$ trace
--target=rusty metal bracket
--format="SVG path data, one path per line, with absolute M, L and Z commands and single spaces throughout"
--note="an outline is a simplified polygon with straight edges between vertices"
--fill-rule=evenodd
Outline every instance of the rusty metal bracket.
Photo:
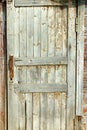
M 10 80 L 13 80 L 14 74 L 14 56 L 10 55 L 9 58 L 9 74 Z

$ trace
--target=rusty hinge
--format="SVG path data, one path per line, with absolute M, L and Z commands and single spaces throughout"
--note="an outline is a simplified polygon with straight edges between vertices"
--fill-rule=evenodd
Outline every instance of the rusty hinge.
M 75 22 L 75 31 L 78 32 L 78 17 L 76 17 Z
M 9 74 L 10 80 L 13 80 L 14 74 L 14 56 L 10 55 L 9 58 Z

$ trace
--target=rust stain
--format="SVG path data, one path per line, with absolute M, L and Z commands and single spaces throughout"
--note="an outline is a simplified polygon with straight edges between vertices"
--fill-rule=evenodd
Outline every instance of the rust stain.
M 9 63 L 10 75 L 9 73 L 10 77 L 10 80 L 12 80 L 14 76 L 14 58 L 15 57 L 11 56 L 9 58 Z

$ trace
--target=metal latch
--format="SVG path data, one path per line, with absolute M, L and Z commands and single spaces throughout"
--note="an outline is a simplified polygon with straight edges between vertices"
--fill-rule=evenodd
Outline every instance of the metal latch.
M 14 74 L 14 56 L 10 55 L 9 58 L 9 74 L 10 80 L 13 80 Z

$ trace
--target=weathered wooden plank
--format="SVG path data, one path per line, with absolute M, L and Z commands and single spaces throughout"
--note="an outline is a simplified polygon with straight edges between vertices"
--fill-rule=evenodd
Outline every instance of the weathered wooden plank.
M 47 102 L 48 100 L 47 104 L 48 102 L 47 111 L 47 130 L 53 130 L 54 128 L 54 93 L 47 93 Z M 54 83 L 55 81 L 55 71 L 54 66 L 48 66 L 48 84 Z M 49 88 L 50 88 L 51 91 L 51 89 L 55 90 L 55 86 L 54 84 L 51 88 L 51 84 Z M 57 90 L 56 89 L 56 91 L 57 91 Z M 53 92 L 54 92 L 54 91 L 53 90 Z M 51 106 L 51 107 L 50 108 L 50 106 Z
M 67 8 L 62 8 L 62 11 L 61 8 L 56 8 L 56 18 L 55 16 L 56 24 L 56 30 L 55 34 L 56 32 L 55 38 L 56 42 L 55 51 L 55 55 L 64 56 L 66 56 L 66 50 L 67 44 L 66 40 L 67 36 L 67 30 L 65 24 L 66 22 L 67 24 Z M 62 112 L 62 108 L 62 93 L 59 93 L 55 94 L 55 113 L 56 111 L 54 118 L 54 129 L 56 130 L 56 129 L 60 130 L 61 129 L 65 130 L 66 129 L 65 126 L 66 128 L 65 124 L 63 124 L 62 120 L 62 118 L 64 122 L 65 122 L 65 118 L 63 119 L 62 116 L 64 111 L 65 113 L 65 107 Z M 67 73 L 66 69 L 66 65 L 59 65 L 55 67 L 55 82 L 60 84 L 62 83 L 66 83 L 66 74 L 67 76 L 66 72 Z M 63 14 L 63 10 L 65 10 L 65 14 Z M 65 100 L 63 98 L 64 102 L 63 103 L 66 104 Z M 66 33 L 65 31 L 66 29 Z
M 45 93 L 41 93 L 40 96 L 40 130 L 45 130 L 43 129 L 47 130 L 47 108 L 46 110 L 47 104 L 47 94 Z
M 40 39 L 41 41 L 40 36 L 40 28 L 41 24 L 40 26 L 41 22 L 41 19 L 40 8 L 36 7 L 34 9 L 34 24 L 33 22 L 34 26 L 34 45 L 33 43 L 34 51 L 34 57 L 40 57 L 41 49 L 40 51 L 41 46 L 40 41 L 41 43 Z M 40 127 L 40 95 L 37 90 L 37 93 L 33 93 L 33 130 L 39 129 Z M 40 67 L 38 66 L 39 67 L 35 67 L 36 74 L 35 72 L 36 78 L 33 78 L 33 82 L 36 83 L 40 83 Z M 34 88 L 35 90 L 36 86 L 35 84 Z
M 28 56 L 33 57 L 33 37 L 34 39 L 33 34 L 33 7 L 29 8 L 27 8 L 27 57 L 30 57 Z M 33 124 L 32 126 L 33 122 L 33 116 L 32 118 L 33 114 L 32 115 L 33 111 L 33 103 L 32 105 L 33 101 L 32 93 L 28 93 L 27 95 L 26 93 L 26 130 L 32 130 L 33 128 Z M 31 67 L 27 69 L 27 82 L 32 83 L 33 77 L 32 79 L 31 73 L 32 69 L 33 69 L 35 68 Z
M 32 6 L 31 8 L 27 8 L 27 31 L 26 29 L 27 33 L 27 57 L 32 57 L 33 59 L 33 44 L 34 36 L 33 35 L 34 31 L 33 27 L 35 26 L 33 25 L 34 19 L 34 15 L 33 17 L 34 10 Z M 24 57 L 23 56 L 22 60 L 26 59 Z M 18 59 L 19 61 L 19 58 Z
M 49 7 L 48 10 L 48 57 L 53 57 L 54 55 L 55 41 L 54 35 L 55 37 L 55 31 L 53 30 L 55 30 L 54 26 L 55 28 L 54 16 L 54 12 L 55 8 L 51 7 Z
M 55 36 L 54 38 L 55 34 L 55 27 L 54 29 L 55 25 L 54 19 L 55 15 L 55 8 L 53 7 L 49 7 L 48 10 L 48 57 L 50 57 L 54 56 L 55 52 L 54 53 L 55 49 Z M 49 93 L 48 91 L 47 96 L 47 130 L 53 130 L 54 128 L 54 93 Z M 53 66 L 49 66 L 47 67 L 48 69 L 48 84 L 52 84 L 50 83 L 54 84 L 55 82 L 55 67 Z M 52 89 L 54 89 L 54 85 L 53 84 Z M 51 85 L 50 88 L 51 90 Z
M 27 14 L 26 16 L 26 8 L 20 8 L 20 19 L 19 17 L 20 23 L 20 28 L 19 26 L 20 30 L 20 34 L 19 35 L 20 39 L 19 52 L 19 56 L 21 56 L 26 57 L 27 53 L 26 55 L 27 52 L 26 47 L 27 49 L 27 44 L 26 46 L 27 40 L 26 31 L 27 27 L 26 29 L 26 24 L 24 23 L 27 23 L 26 18 Z M 21 92 L 21 94 L 19 94 L 19 114 L 20 120 L 19 124 L 20 122 L 20 127 L 18 128 L 22 129 L 25 129 L 26 127 L 25 120 L 26 122 L 25 114 L 26 116 L 26 105 L 25 94 L 24 96 Z M 22 82 L 26 82 L 26 68 L 21 68 L 19 71 L 19 81 Z
M 47 43 L 47 12 L 48 8 L 46 7 L 41 7 L 41 57 L 43 57 L 43 59 L 47 57 L 47 48 L 48 50 L 47 46 L 48 48 Z
M 8 98 L 8 126 L 9 130 L 13 129 L 14 123 L 14 119 L 13 121 L 14 117 L 14 99 L 13 98 L 14 94 L 13 96 L 14 90 L 13 92 L 13 87 L 12 83 L 9 83 L 9 86 L 8 95 L 9 93 Z
M 67 55 L 67 45 L 68 41 L 67 36 L 68 36 L 67 23 L 67 8 L 63 8 L 62 11 L 61 15 L 62 19 L 61 23 L 62 25 L 62 33 L 63 37 L 62 46 L 62 55 L 65 56 Z M 67 93 L 62 93 L 61 96 L 61 121 L 60 119 L 61 123 L 61 129 L 64 130 L 66 129 L 66 121 L 67 123 L 66 118 L 66 99 L 67 101 L 66 97 Z M 67 76 L 66 78 L 67 74 L 67 69 L 66 71 L 67 68 L 64 64 L 62 67 L 62 83 L 66 83 L 67 81 Z
M 67 8 L 63 8 L 63 6 L 61 11 L 61 8 L 56 8 L 56 14 L 55 18 L 56 22 L 56 26 L 55 29 L 56 27 L 55 37 L 56 43 L 55 50 L 55 54 L 61 56 L 66 56 L 66 52 L 67 40 L 67 26 L 64 24 L 67 23 Z M 54 128 L 59 130 L 61 129 L 65 130 L 66 129 L 65 126 L 66 128 L 65 124 L 62 124 L 66 122 L 65 121 L 64 113 L 66 110 L 63 106 L 63 111 L 62 108 L 63 104 L 66 104 L 66 100 L 65 102 L 64 97 L 62 100 L 62 93 L 55 93 L 55 103 L 56 101 L 55 107 L 55 111 L 56 111 L 54 119 Z M 55 67 L 55 82 L 60 84 L 62 83 L 66 83 L 66 65 L 59 65 Z M 65 11 L 65 12 L 62 11 L 66 10 Z M 63 100 L 64 102 L 61 101 Z M 58 31 L 57 29 L 58 27 Z M 64 120 L 63 118 L 64 116 Z M 63 123 L 62 121 L 63 119 Z
M 14 20 L 14 35 L 15 33 L 14 42 L 14 56 L 19 57 L 19 18 L 20 16 L 19 12 L 19 8 L 14 8 L 14 17 L 15 15 Z M 19 99 L 17 94 L 15 92 L 14 95 L 14 109 L 15 109 L 15 106 L 16 106 L 16 110 L 15 110 L 14 111 L 14 124 L 15 124 L 13 129 L 16 130 L 14 129 L 18 130 L 20 125 L 19 124 Z M 14 65 L 14 70 L 15 74 L 14 78 L 14 82 L 17 83 L 19 78 L 19 71 Z
M 47 57 L 33 58 L 15 58 L 15 65 L 18 66 L 26 66 L 39 65 L 52 65 L 63 64 L 67 64 L 68 60 L 67 62 L 67 57 L 63 57 L 55 56 L 53 57 Z
M 67 130 L 73 130 L 73 120 L 75 116 L 75 73 L 76 67 L 75 69 L 76 62 L 75 64 L 76 59 L 75 61 L 76 53 L 76 39 L 75 26 L 76 10 L 75 6 L 73 6 L 73 5 L 69 3 L 68 12 L 68 69 L 67 67 L 68 71 L 68 76 L 67 78 L 68 82 L 68 86 L 67 101 Z M 73 34 L 73 38 L 72 36 Z M 73 72 L 72 70 L 73 68 Z
M 32 97 L 32 93 L 28 93 L 30 94 L 26 94 L 26 123 L 25 121 L 26 125 L 26 130 L 32 130 L 32 126 L 33 120 L 32 116 L 33 114 L 32 115 L 33 111 L 32 113 L 33 109 L 32 102 L 33 101 Z
M 48 75 L 47 66 L 41 66 L 41 83 L 47 83 L 48 81 Z
M 39 112 L 40 114 L 39 107 L 39 94 L 37 93 L 33 93 L 33 130 L 39 129 L 39 124 L 40 126 L 39 121 Z
M 18 111 L 19 115 L 18 113 L 19 119 L 19 128 L 17 129 L 25 129 L 25 95 L 22 94 L 18 94 L 18 102 L 19 100 L 18 104 L 19 102 L 18 107 Z
M 34 57 L 40 57 L 40 8 L 36 7 L 34 9 Z
M 63 6 L 61 15 L 62 19 L 61 23 L 62 29 L 62 52 L 63 54 L 61 55 L 66 56 L 68 55 L 67 43 L 68 45 L 68 37 L 67 39 L 68 35 L 68 22 L 67 24 L 68 13 L 67 15 L 68 8 L 64 8 Z
M 55 83 L 41 84 L 40 83 L 34 84 L 35 83 L 31 84 L 27 83 L 29 84 L 24 83 L 26 84 L 23 83 L 21 84 L 14 84 L 15 92 L 27 93 L 30 92 L 59 92 L 57 91 L 62 92 L 67 92 L 67 84 L 53 84 Z
M 18 94 L 19 105 L 18 103 L 19 107 L 18 105 L 19 111 L 19 128 L 21 129 L 25 129 L 25 110 L 26 112 L 25 105 L 25 95 L 21 93 Z M 22 82 L 26 80 L 26 76 L 25 71 L 26 70 L 20 69 L 19 76 L 20 81 Z
M 67 23 L 67 8 L 62 8 L 61 18 L 62 18 L 61 24 L 62 26 L 62 34 L 63 38 L 62 41 L 63 39 L 62 44 L 62 55 L 65 56 L 67 55 L 67 42 L 68 44 L 67 40 L 68 42 L 67 35 L 68 37 Z M 60 119 L 61 123 L 61 129 L 65 130 L 66 128 L 66 121 L 67 123 L 66 118 L 66 93 L 62 93 L 61 96 L 61 121 Z M 64 64 L 62 67 L 62 83 L 66 83 L 67 81 L 67 80 L 66 73 L 67 75 L 66 67 Z
M 83 93 L 82 95 L 83 91 L 83 79 L 84 65 L 84 19 L 85 5 L 85 1 L 83 0 L 79 0 L 78 3 L 78 23 L 77 38 L 77 80 L 76 87 L 77 85 L 76 94 L 76 114 L 77 116 L 81 116 L 83 112 L 83 110 L 82 105 L 83 107 L 82 103 L 83 104 L 82 102 L 83 98 Z
M 55 53 L 55 24 L 54 20 L 55 14 L 55 8 L 53 7 L 49 7 L 48 10 L 48 57 L 53 57 Z M 53 130 L 54 128 L 54 93 L 47 93 L 47 130 Z M 53 66 L 49 66 L 47 67 L 48 69 L 48 84 L 53 84 L 55 83 L 55 67 Z M 52 88 L 53 89 L 54 89 L 55 85 L 53 85 Z M 51 90 L 51 85 L 50 88 Z
M 58 125 L 60 129 L 64 129 L 65 130 L 65 124 L 63 124 L 65 122 L 65 117 L 64 117 L 64 114 L 66 110 L 65 107 L 62 108 L 63 104 L 66 104 L 66 101 L 65 101 L 64 97 L 62 98 L 62 93 L 59 93 L 58 96 L 59 99 L 58 99 L 58 104 L 57 105 L 59 105 L 60 108 L 57 108 L 57 110 L 59 115 L 58 115 L 58 120 L 59 120 L 59 122 Z M 60 83 L 61 84 L 61 83 L 66 83 L 66 71 L 65 70 L 66 70 L 66 67 L 65 66 L 56 66 L 56 76 L 55 77 L 57 78 L 55 80 L 56 80 L 56 83 Z M 62 120 L 64 121 L 62 122 Z M 62 110 L 62 109 L 64 109 Z M 67 86 L 68 87 L 68 86 Z M 68 88 L 67 88 L 68 89 Z M 67 92 L 66 92 L 67 93 Z M 63 101 L 62 100 L 63 100 Z M 63 118 L 64 117 L 64 118 Z M 56 123 L 56 122 L 55 123 Z
M 7 6 L 7 26 L 8 24 L 7 29 L 7 52 L 8 50 L 7 55 L 7 60 L 8 58 L 7 65 L 8 65 L 9 60 L 9 56 L 10 54 L 14 54 L 14 49 L 13 51 L 14 45 L 14 37 L 13 39 L 14 35 L 14 28 L 13 23 L 14 19 L 13 15 L 14 13 L 13 3 L 12 3 L 8 5 Z M 13 87 L 12 82 L 14 81 L 10 81 L 9 76 L 9 68 L 8 71 L 8 86 L 9 84 L 8 93 L 8 126 L 9 130 L 12 130 L 14 126 L 14 121 L 13 123 L 14 117 L 14 93 L 13 95 L 14 91 L 13 93 Z M 10 26 L 11 23 L 12 26 Z M 11 18 L 13 17 L 13 19 Z
M 20 22 L 20 37 L 19 35 L 20 39 L 20 51 L 19 49 L 20 53 L 20 57 L 26 57 L 26 53 L 27 51 L 26 50 L 27 46 L 26 41 L 27 43 L 26 29 L 27 31 L 26 24 L 24 23 L 28 22 L 26 20 L 26 8 L 20 8 L 20 20 L 19 18 Z
M 66 83 L 64 80 L 66 74 L 64 74 L 63 70 L 63 66 L 59 66 L 61 65 L 55 67 L 55 79 L 56 85 L 58 83 L 59 84 Z
M 62 47 L 63 43 L 63 39 L 62 28 L 62 16 L 61 18 L 62 14 L 61 12 L 62 12 L 60 8 L 61 7 L 57 8 L 57 6 L 55 12 L 56 10 L 55 22 L 56 20 L 55 33 L 55 43 L 56 41 L 55 46 L 55 55 L 62 56 L 62 52 L 63 50 L 62 51 L 63 45 Z
M 53 130 L 54 124 L 53 125 L 54 113 L 54 93 L 48 93 L 47 96 L 47 130 Z M 50 108 L 50 106 L 51 106 L 51 107 Z
M 47 46 L 48 48 L 47 43 L 47 7 L 41 7 L 41 57 L 47 57 L 47 48 L 48 50 Z M 47 130 L 47 108 L 46 110 L 47 102 L 47 93 L 40 93 L 40 120 L 41 118 L 40 123 L 40 130 Z M 48 82 L 48 78 L 47 67 L 45 64 L 45 66 L 41 66 L 41 83 L 47 83 Z
M 62 112 L 61 117 L 62 115 L 61 122 L 61 129 L 64 130 L 66 129 L 66 93 L 62 93 L 61 96 L 61 110 Z
M 56 0 L 52 2 L 53 1 L 45 1 L 47 0 L 43 1 L 38 1 L 40 0 L 36 1 L 27 1 L 29 0 L 24 1 L 20 0 L 19 2 L 19 0 L 15 0 L 15 7 L 24 7 L 22 6 L 26 7 L 30 7 L 35 6 L 33 7 L 37 6 L 41 7 L 39 6 L 68 6 L 68 2 L 67 4 L 66 2 L 62 4 L 57 2 Z
M 60 118 L 61 116 L 61 95 L 58 91 L 58 94 L 57 91 L 54 95 L 55 100 L 54 105 L 55 105 L 54 108 L 54 130 L 60 130 L 61 122 Z

